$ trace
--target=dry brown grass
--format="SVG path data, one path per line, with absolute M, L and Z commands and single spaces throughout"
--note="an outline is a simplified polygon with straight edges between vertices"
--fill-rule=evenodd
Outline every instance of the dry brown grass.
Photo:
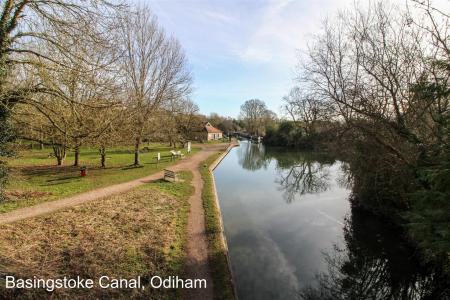
M 152 187 L 145 186 L 124 194 L 89 203 L 46 216 L 0 226 L 0 273 L 12 275 L 23 278 L 35 276 L 42 278 L 60 278 L 64 276 L 73 277 L 79 276 L 96 280 L 99 276 L 106 275 L 111 277 L 134 278 L 140 275 L 147 280 L 152 275 L 166 276 L 173 275 L 176 267 L 180 265 L 181 251 L 175 249 L 180 247 L 180 239 L 183 240 L 184 219 L 187 215 L 188 205 L 186 194 L 181 198 L 169 193 L 162 187 L 156 185 Z M 7 290 L 0 279 L 0 298 L 17 297 L 39 299 L 50 297 L 77 298 L 149 298 L 173 298 L 175 292 L 166 290 L 153 290 L 148 288 L 144 291 L 136 290 L 91 289 L 85 290 L 59 290 L 50 294 L 42 290 Z M 190 184 L 186 182 L 179 185 Z

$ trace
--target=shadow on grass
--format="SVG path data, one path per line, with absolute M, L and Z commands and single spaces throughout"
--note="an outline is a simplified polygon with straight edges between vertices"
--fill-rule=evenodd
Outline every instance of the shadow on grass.
M 45 184 L 41 184 L 40 186 L 48 187 L 53 186 L 61 185 L 71 183 L 76 181 L 70 181 L 69 180 L 67 181 L 62 181 L 49 183 Z M 78 183 L 80 181 L 78 180 L 77 180 Z
M 79 167 L 69 166 L 31 166 L 29 167 L 24 167 L 19 169 L 22 175 L 27 176 L 45 176 L 54 175 L 62 173 L 67 173 L 72 172 L 79 171 Z
M 145 166 L 141 165 L 128 165 L 130 166 L 122 167 L 121 170 L 128 170 L 133 169 L 142 168 Z
M 49 176 L 62 174 L 75 173 L 80 173 L 80 166 L 57 166 L 53 165 L 49 166 L 46 166 L 35 166 L 15 168 L 17 170 L 24 176 Z M 104 168 L 97 166 L 88 166 L 88 170 L 94 171 L 109 170 L 107 171 L 114 170 L 119 170 L 124 168 L 121 166 L 112 166 Z
M 79 175 L 76 175 L 72 176 L 66 176 L 53 179 L 50 179 L 46 181 L 48 182 L 53 182 L 69 180 L 74 179 L 79 179 L 82 177 Z

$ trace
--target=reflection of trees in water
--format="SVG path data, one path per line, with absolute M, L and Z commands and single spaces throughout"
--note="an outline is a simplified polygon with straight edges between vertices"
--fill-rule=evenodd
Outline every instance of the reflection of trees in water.
M 330 270 L 326 273 L 318 275 L 318 285 L 314 287 L 309 287 L 300 291 L 300 299 L 447 299 L 450 295 L 450 279 L 443 276 L 441 270 L 420 263 L 414 252 L 413 248 L 401 240 L 402 233 L 397 229 L 367 213 L 353 209 L 352 220 L 347 222 L 345 229 L 345 235 L 346 250 L 337 249 L 331 254 L 324 254 Z
M 249 142 L 241 142 L 237 152 L 238 156 L 238 162 L 244 169 L 254 171 L 258 170 L 262 168 L 266 168 L 270 161 L 266 159 L 265 154 L 265 147 L 261 144 L 253 144 Z
M 290 203 L 300 196 L 309 193 L 318 193 L 327 190 L 329 183 L 329 168 L 318 162 L 315 162 L 308 160 L 298 162 L 294 165 L 290 167 L 287 171 L 283 169 L 279 170 L 279 178 L 275 181 L 280 185 L 279 190 L 283 192 L 283 196 L 288 203 Z
M 277 163 L 276 168 L 278 172 L 278 177 L 275 182 L 279 184 L 279 190 L 283 192 L 283 196 L 288 203 L 292 202 L 297 198 L 305 194 L 325 192 L 329 187 L 330 175 L 330 167 L 335 162 L 334 158 L 323 153 L 305 152 L 272 152 L 267 151 L 267 156 L 276 158 Z
M 336 181 L 339 187 L 351 190 L 353 185 L 354 180 L 353 179 L 353 175 L 350 170 L 349 167 L 348 163 L 344 162 L 342 162 L 340 166 L 340 172 L 338 177 Z
M 330 174 L 329 168 L 335 162 L 334 158 L 324 153 L 305 152 L 297 151 L 288 151 L 278 148 L 266 148 L 260 144 L 254 144 L 247 142 L 241 142 L 238 152 L 239 163 L 244 169 L 254 171 L 258 170 L 262 168 L 266 169 L 272 160 L 276 161 L 276 168 L 278 172 L 278 176 L 275 181 L 279 186 L 279 190 L 283 192 L 283 196 L 288 203 L 290 203 L 300 196 L 305 194 L 322 192 L 327 190 L 329 186 Z

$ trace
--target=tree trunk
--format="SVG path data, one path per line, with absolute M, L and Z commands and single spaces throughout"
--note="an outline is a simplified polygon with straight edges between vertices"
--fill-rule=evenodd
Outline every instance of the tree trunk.
M 76 146 L 75 147 L 75 152 L 74 165 L 72 166 L 79 166 L 79 158 L 80 150 L 78 145 Z
M 139 148 L 141 140 L 140 137 L 137 137 L 135 142 L 134 157 L 134 164 L 135 166 L 139 165 Z
M 54 154 L 57 160 L 57 165 L 60 166 L 62 165 L 66 156 L 66 151 L 65 146 L 55 145 L 53 147 Z
M 101 157 L 101 167 L 104 168 L 106 167 L 105 163 L 106 159 L 106 148 L 102 146 L 99 150 Z
M 41 139 L 40 145 L 40 149 L 43 150 L 44 150 L 44 143 L 42 142 L 44 139 L 45 138 L 43 133 L 41 133 L 41 137 L 40 141 Z

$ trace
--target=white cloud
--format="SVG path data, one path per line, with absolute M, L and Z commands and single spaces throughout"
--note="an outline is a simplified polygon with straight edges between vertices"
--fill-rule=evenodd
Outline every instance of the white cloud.
M 252 32 L 248 37 L 244 46 L 235 51 L 241 59 L 247 62 L 262 63 L 275 63 L 289 65 L 295 64 L 297 59 L 296 52 L 297 49 L 305 49 L 307 40 L 307 36 L 320 28 L 321 20 L 329 14 L 334 14 L 336 9 L 348 5 L 353 0 L 337 1 L 311 1 L 279 0 L 272 0 L 261 10 L 258 22 L 254 27 Z
M 212 99 L 220 99 L 204 105 L 210 109 L 215 109 L 223 99 L 244 99 L 250 97 L 258 97 L 272 105 L 271 109 L 275 109 L 284 93 L 288 91 L 293 82 L 295 68 L 298 63 L 298 50 L 306 50 L 308 42 L 311 41 L 311 36 L 319 32 L 324 18 L 335 16 L 338 11 L 353 6 L 358 0 L 134 0 L 148 2 L 158 16 L 162 25 L 179 39 L 186 50 L 199 86 L 195 94 L 206 103 Z M 448 12 L 448 0 L 432 0 L 437 4 Z M 390 0 L 404 7 L 408 0 Z M 370 0 L 359 0 L 360 5 L 365 7 Z M 233 111 L 237 108 L 229 104 L 228 110 Z
M 208 10 L 199 10 L 198 12 L 199 14 L 203 14 L 205 17 L 209 19 L 209 21 L 216 22 L 224 23 L 228 24 L 232 24 L 236 22 L 237 21 L 234 17 L 227 14 L 216 11 Z

